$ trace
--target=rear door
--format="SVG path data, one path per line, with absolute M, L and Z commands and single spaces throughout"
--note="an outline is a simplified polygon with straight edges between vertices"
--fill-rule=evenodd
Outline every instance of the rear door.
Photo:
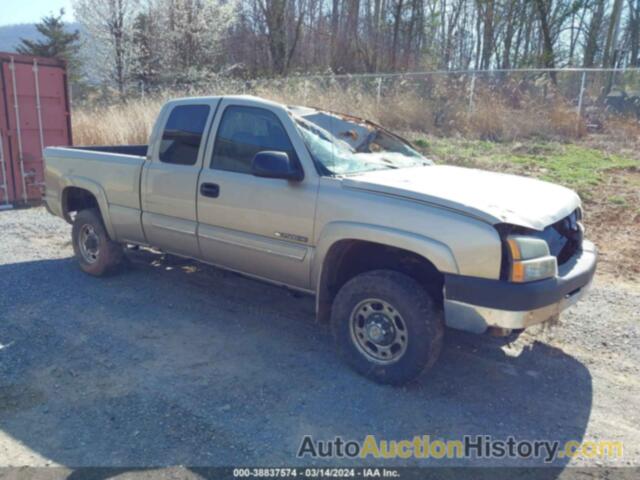
M 196 191 L 199 173 L 201 169 L 209 128 L 219 101 L 215 99 L 208 99 L 171 102 L 164 108 L 159 119 L 158 129 L 153 136 L 148 154 L 150 158 L 143 171 L 141 190 L 142 196 L 142 223 L 148 243 L 165 251 L 189 257 L 199 257 L 198 241 L 196 235 L 197 224 L 196 209 Z
M 316 200 L 319 179 L 305 146 L 289 114 L 280 106 L 249 99 L 230 98 L 222 100 L 213 129 L 216 138 L 208 147 L 198 185 L 198 232 L 202 258 L 212 263 L 280 283 L 303 289 L 309 288 L 310 263 L 313 255 L 312 241 Z M 256 153 L 266 150 L 285 152 L 298 163 L 304 171 L 304 180 L 298 181 L 255 177 L 251 173 L 251 163 Z

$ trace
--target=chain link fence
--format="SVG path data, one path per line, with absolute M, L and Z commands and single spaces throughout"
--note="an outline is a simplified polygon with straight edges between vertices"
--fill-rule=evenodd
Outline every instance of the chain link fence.
M 158 104 L 168 98 L 183 96 L 244 94 L 264 97 L 288 104 L 312 106 L 367 118 L 395 129 L 421 131 L 445 135 L 458 134 L 469 137 L 498 141 L 532 137 L 575 138 L 590 132 L 604 131 L 638 125 L 640 120 L 640 69 L 522 69 L 516 70 L 462 71 L 444 71 L 386 74 L 322 75 L 247 80 L 217 76 L 155 86 L 145 85 L 139 82 L 129 86 L 126 102 L 140 101 Z M 116 94 L 97 101 L 112 105 L 120 102 Z M 74 107 L 82 109 L 85 105 L 78 103 Z
M 398 127 L 433 131 L 471 133 L 490 139 L 497 139 L 540 134 L 544 135 L 579 136 L 588 131 L 600 131 L 615 121 L 639 122 L 640 118 L 640 70 L 601 70 L 570 69 L 558 70 L 532 69 L 523 70 L 466 71 L 372 75 L 313 76 L 251 81 L 238 85 L 223 85 L 220 92 L 262 95 L 289 103 L 317 106 L 332 110 L 356 114 Z

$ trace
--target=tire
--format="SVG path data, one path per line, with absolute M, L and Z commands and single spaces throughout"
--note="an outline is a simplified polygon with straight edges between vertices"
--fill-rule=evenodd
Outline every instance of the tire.
M 358 275 L 350 280 L 341 288 L 333 302 L 331 318 L 331 328 L 339 354 L 355 371 L 370 379 L 383 384 L 401 385 L 412 381 L 430 369 L 438 358 L 443 344 L 444 326 L 442 311 L 426 290 L 409 276 L 390 270 L 377 270 Z
M 97 209 L 86 209 L 77 213 L 72 228 L 72 242 L 75 255 L 82 270 L 86 273 L 95 276 L 102 276 L 112 272 L 121 264 L 123 256 L 122 246 L 110 239 L 104 226 L 100 213 Z

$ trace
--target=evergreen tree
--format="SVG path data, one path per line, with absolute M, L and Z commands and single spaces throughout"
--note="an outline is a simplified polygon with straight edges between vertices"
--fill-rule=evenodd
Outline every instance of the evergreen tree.
M 62 19 L 64 15 L 64 9 L 61 9 L 58 15 L 51 15 L 42 18 L 41 22 L 35 25 L 36 29 L 44 38 L 41 40 L 31 40 L 22 38 L 20 44 L 16 48 L 17 52 L 21 54 L 60 59 L 66 61 L 68 65 L 69 73 L 72 78 L 76 76 L 79 68 L 79 61 L 78 57 L 80 46 L 80 34 L 78 30 L 72 32 L 68 32 Z

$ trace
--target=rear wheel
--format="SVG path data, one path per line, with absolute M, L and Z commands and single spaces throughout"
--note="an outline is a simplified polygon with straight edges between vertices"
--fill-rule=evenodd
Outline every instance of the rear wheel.
M 82 270 L 90 275 L 101 276 L 113 271 L 121 263 L 123 256 L 122 246 L 109 238 L 99 212 L 95 209 L 88 209 L 78 212 L 73 223 L 72 234 L 72 241 L 75 255 Z
M 379 383 L 402 384 L 413 380 L 432 366 L 439 356 L 443 342 L 444 324 L 441 310 L 423 287 L 410 277 L 394 271 L 380 270 L 361 274 L 348 281 L 338 293 L 333 303 L 331 321 L 334 338 L 339 352 L 349 365 L 361 374 Z

